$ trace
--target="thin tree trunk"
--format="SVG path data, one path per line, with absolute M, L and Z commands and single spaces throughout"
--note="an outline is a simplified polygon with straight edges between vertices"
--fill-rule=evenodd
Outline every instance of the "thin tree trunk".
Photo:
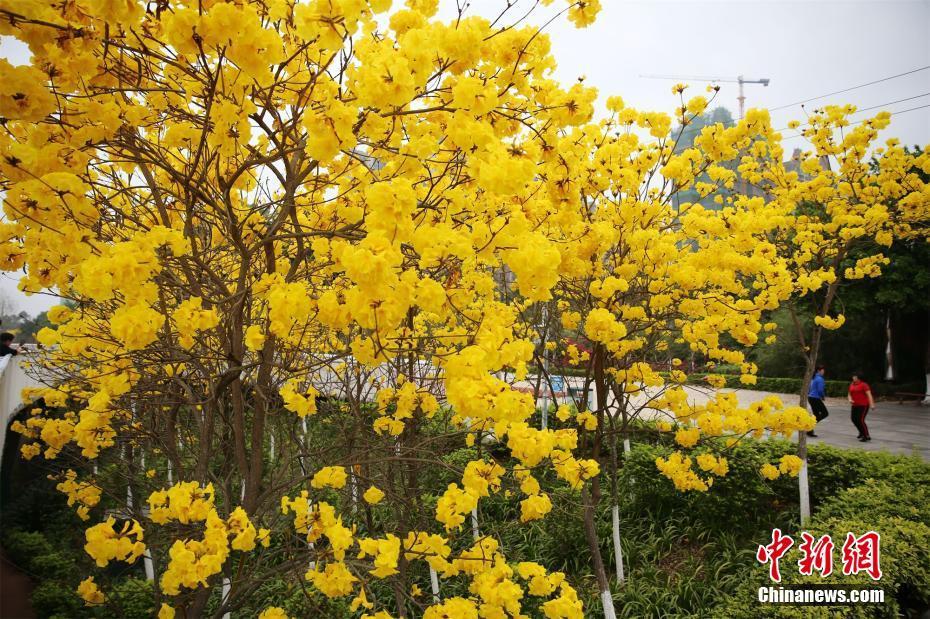
M 819 332 L 820 327 L 815 324 L 814 328 L 815 334 L 812 338 L 810 349 L 806 345 L 803 330 L 794 308 L 792 305 L 789 309 L 805 359 L 805 369 L 801 381 L 801 387 L 799 395 L 799 405 L 807 410 L 807 396 L 815 367 L 819 343 Z M 801 466 L 798 477 L 800 520 L 801 527 L 806 526 L 810 519 L 811 512 L 810 507 L 807 437 L 806 432 L 798 431 L 798 456 L 801 460 Z
M 596 516 L 596 506 L 600 499 L 600 484 L 597 476 L 591 482 L 590 488 L 586 487 L 582 491 L 584 510 L 584 525 L 585 535 L 592 557 L 592 564 L 597 580 L 605 619 L 616 619 L 609 583 L 600 549 L 595 520 Z M 600 450 L 605 435 L 604 431 L 607 408 L 608 393 L 604 374 L 605 352 L 603 345 L 597 344 L 594 353 L 594 381 L 598 423 L 592 453 L 594 459 L 599 460 Z
M 927 313 L 928 322 L 927 327 L 927 346 L 925 352 L 925 377 L 926 381 L 925 392 L 925 399 L 921 402 L 925 405 L 930 405 L 930 309 Z
M 595 503 L 588 488 L 583 488 L 582 497 L 584 508 L 584 528 L 586 540 L 591 551 L 593 567 L 597 581 L 605 619 L 616 619 L 611 592 L 603 561 L 600 553 L 595 521 Z
M 894 381 L 896 378 L 896 371 L 893 350 L 893 337 L 891 311 L 889 308 L 886 312 L 885 334 L 886 336 L 886 348 L 885 352 L 886 356 L 886 367 L 885 380 L 890 381 Z
M 610 476 L 612 507 L 611 511 L 612 515 L 612 540 L 614 548 L 614 554 L 617 583 L 621 584 L 625 581 L 619 524 L 619 496 L 618 481 L 619 461 L 615 436 L 611 431 L 610 448 L 610 468 L 609 472 Z
M 623 584 L 625 581 L 625 575 L 621 542 L 619 519 L 619 505 L 615 504 L 612 507 L 612 532 L 615 555 L 616 574 L 618 583 Z

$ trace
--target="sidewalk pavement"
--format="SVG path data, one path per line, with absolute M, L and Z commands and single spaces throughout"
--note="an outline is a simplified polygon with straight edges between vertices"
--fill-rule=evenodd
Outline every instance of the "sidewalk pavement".
M 898 454 L 911 454 L 916 452 L 925 460 L 930 461 L 930 407 L 912 403 L 899 404 L 893 401 L 877 402 L 875 408 L 866 415 L 866 423 L 872 440 L 864 444 L 856 439 L 857 431 L 850 418 L 850 404 L 843 398 L 827 398 L 825 403 L 830 413 L 829 417 L 819 423 L 814 431 L 819 437 L 809 439 L 812 444 L 823 443 L 845 448 L 859 448 L 871 451 L 885 450 Z
M 863 449 L 869 451 L 887 451 L 891 453 L 908 455 L 916 453 L 925 460 L 930 461 L 930 407 L 911 402 L 900 404 L 894 401 L 879 401 L 865 418 L 872 440 L 865 443 L 856 440 L 858 432 L 850 419 L 850 406 L 846 398 L 827 398 L 825 402 L 830 415 L 816 426 L 817 438 L 809 438 L 809 444 L 827 444 L 843 448 Z M 744 406 L 772 395 L 778 396 L 785 405 L 798 404 L 798 394 L 782 394 L 742 389 L 722 389 L 726 392 L 735 391 L 740 405 Z M 690 385 L 686 387 L 691 403 L 704 403 L 714 391 Z M 519 386 L 531 391 L 531 381 L 523 381 Z M 634 396 L 633 401 L 642 404 L 646 396 Z M 662 415 L 656 411 L 655 416 Z
M 878 401 L 874 409 L 869 411 L 865 420 L 873 441 L 864 443 L 857 440 L 857 431 L 850 418 L 850 406 L 846 398 L 827 398 L 825 402 L 830 415 L 818 424 L 815 430 L 817 438 L 809 438 L 809 444 L 827 444 L 843 448 L 863 449 L 869 451 L 887 451 L 891 453 L 909 455 L 915 453 L 930 462 L 930 407 L 912 403 L 900 404 L 894 401 Z M 766 392 L 737 389 L 736 393 L 740 404 L 744 406 L 772 395 L 777 395 L 785 405 L 797 404 L 798 400 L 797 394 L 774 394 Z M 705 392 L 689 389 L 692 401 L 706 399 Z

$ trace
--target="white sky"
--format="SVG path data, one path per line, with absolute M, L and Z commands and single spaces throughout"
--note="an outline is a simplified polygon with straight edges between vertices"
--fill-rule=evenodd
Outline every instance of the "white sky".
M 594 26 L 578 31 L 563 19 L 548 28 L 558 66 L 556 77 L 569 84 L 582 75 L 600 91 L 601 101 L 614 94 L 622 96 L 628 105 L 642 109 L 671 111 L 677 103 L 670 90 L 675 81 L 643 79 L 641 74 L 760 78 L 770 78 L 770 86 L 746 85 L 747 107 L 776 107 L 899 74 L 930 65 L 930 0 L 877 0 L 853 2 L 820 0 L 784 1 L 735 0 L 712 2 L 699 0 L 651 1 L 603 0 L 604 8 Z M 807 103 L 811 107 L 831 103 L 851 103 L 861 108 L 881 106 L 857 116 L 862 119 L 881 110 L 898 111 L 930 104 L 930 68 L 899 78 Z M 898 137 L 906 144 L 930 145 L 930 106 L 896 115 L 882 137 Z M 0 292 L 19 310 L 36 313 L 56 303 L 52 298 L 36 295 L 28 298 L 16 289 L 16 274 L 0 273 Z M 17 65 L 27 61 L 28 51 L 7 37 L 0 39 L 0 56 Z M 505 4 L 504 0 L 470 0 L 469 14 L 495 15 Z M 723 83 L 717 102 L 737 114 L 737 84 Z M 784 127 L 791 118 L 804 119 L 804 111 L 798 106 L 772 111 L 775 128 Z M 532 21 L 539 23 L 564 5 L 565 0 L 556 0 L 550 7 L 542 8 Z M 440 18 L 454 18 L 456 0 L 441 0 Z M 692 84 L 691 93 L 703 94 L 705 82 L 681 79 Z M 803 139 L 787 140 L 786 147 L 803 146 Z M 530 5 L 531 0 L 519 0 L 517 7 Z

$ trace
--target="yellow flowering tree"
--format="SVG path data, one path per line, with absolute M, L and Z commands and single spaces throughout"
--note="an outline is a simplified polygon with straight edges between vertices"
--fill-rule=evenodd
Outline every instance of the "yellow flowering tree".
M 142 562 L 155 587 L 160 617 L 203 615 L 213 594 L 217 616 L 245 607 L 267 577 L 285 575 L 367 617 L 583 616 L 582 601 L 567 576 L 531 561 L 512 560 L 481 512 L 492 497 L 508 499 L 520 522 L 546 517 L 554 487 L 578 491 L 605 617 L 615 613 L 592 519 L 606 479 L 616 506 L 617 439 L 628 437 L 632 420 L 648 412 L 670 416 L 664 427 L 686 451 L 705 438 L 790 433 L 811 423 L 805 412 L 770 400 L 742 411 L 726 394 L 700 406 L 688 401 L 680 371 L 665 378 L 651 367 L 674 337 L 710 358 L 739 363 L 762 329 L 761 314 L 791 293 L 791 274 L 773 246 L 789 216 L 790 188 L 773 201 L 743 197 L 715 212 L 674 199 L 685 186 L 705 195 L 735 186 L 727 161 L 781 160 L 766 113 L 752 112 L 736 128 L 706 127 L 692 148 L 676 154 L 669 115 L 631 110 L 609 98 L 610 120 L 594 122 L 595 89 L 555 82 L 547 35 L 506 10 L 494 21 L 464 14 L 446 22 L 436 18 L 438 0 L 313 0 L 120 2 L 0 0 L 0 33 L 25 41 L 33 54 L 28 67 L 0 63 L 0 187 L 4 191 L 3 267 L 20 272 L 24 291 L 51 290 L 70 302 L 48 312 L 54 325 L 37 336 L 45 348 L 33 367 L 48 386 L 24 395 L 37 404 L 15 429 L 24 435 L 23 455 L 66 462 L 59 488 L 87 524 L 85 550 L 98 566 Z M 538 321 L 527 319 L 543 306 L 564 333 L 592 342 L 585 387 L 573 428 L 536 428 L 534 397 L 514 387 L 537 357 Z M 727 468 L 723 456 L 706 451 L 660 460 L 657 468 L 683 490 L 704 489 Z M 592 23 L 600 3 L 590 0 L 555 4 L 577 27 Z M 87 578 L 77 591 L 89 605 L 107 604 L 106 584 Z M 681 123 L 702 112 L 708 102 L 699 96 L 682 102 Z M 282 617 L 283 609 L 270 605 L 261 616 Z M 797 473 L 790 458 L 776 471 Z M 445 584 L 461 595 L 442 597 Z
M 930 169 L 930 160 L 924 152 L 914 156 L 893 139 L 880 146 L 875 144 L 879 131 L 889 126 L 890 114 L 886 112 L 853 124 L 847 119 L 855 110 L 855 106 L 827 106 L 811 114 L 801 133 L 811 146 L 786 167 L 783 158 L 746 157 L 739 171 L 766 196 L 768 208 L 784 221 L 767 236 L 778 250 L 778 258 L 786 267 L 793 285 L 785 300 L 805 364 L 801 382 L 800 405 L 806 407 L 808 388 L 817 364 L 824 330 L 840 329 L 846 320 L 842 313 L 834 312 L 843 283 L 877 275 L 888 261 L 881 251 L 897 239 L 928 237 L 930 190 L 918 173 Z M 805 523 L 810 515 L 807 485 L 806 434 L 799 434 L 799 455 L 804 463 L 801 472 L 801 519 Z M 809 326 L 799 316 L 800 303 L 813 308 L 815 315 Z M 789 127 L 801 127 L 795 121 Z
M 55 327 L 39 334 L 45 350 L 36 365 L 49 386 L 26 395 L 43 406 L 20 425 L 26 457 L 63 458 L 73 469 L 61 487 L 83 516 L 100 517 L 103 503 L 91 488 L 105 487 L 110 516 L 87 529 L 87 553 L 101 566 L 142 561 L 155 581 L 162 617 L 202 615 L 212 591 L 221 591 L 219 615 L 243 606 L 267 574 L 293 573 L 330 598 L 351 597 L 352 611 L 406 616 L 418 608 L 431 616 L 539 608 L 549 617 L 581 616 L 581 602 L 564 576 L 533 565 L 510 566 L 494 538 L 461 524 L 508 481 L 527 489 L 526 518 L 544 515 L 548 498 L 532 485 L 528 467 L 548 466 L 566 483 L 579 488 L 598 473 L 597 462 L 574 458 L 575 433 L 565 431 L 543 447 L 526 423 L 534 402 L 495 376 L 502 368 L 524 373 L 533 345 L 513 332 L 519 309 L 499 299 L 494 275 L 506 266 L 527 282 L 540 271 L 546 277 L 527 293 L 536 298 L 554 285 L 558 273 L 537 263 L 550 241 L 531 226 L 527 214 L 546 206 L 535 183 L 538 166 L 557 160 L 556 135 L 591 118 L 595 91 L 578 85 L 565 89 L 547 76 L 554 65 L 546 35 L 516 20 L 467 17 L 439 22 L 436 1 L 412 0 L 390 12 L 385 0 L 136 3 L 16 1 L 0 2 L 1 32 L 27 42 L 33 55 L 30 66 L 2 65 L 0 181 L 4 192 L 4 269 L 24 271 L 20 286 L 26 291 L 52 290 L 73 304 L 49 312 Z M 433 505 L 420 501 L 451 440 L 470 443 L 493 429 L 521 464 L 510 471 L 484 456 L 450 472 L 457 477 Z M 409 591 L 429 573 L 462 581 L 473 597 L 430 604 Z M 598 2 L 567 2 L 561 7 L 577 26 L 590 24 Z M 89 580 L 79 590 L 88 603 L 99 604 L 105 595 Z
M 781 224 L 762 200 L 741 200 L 717 210 L 679 201 L 680 192 L 693 189 L 701 195 L 735 192 L 736 176 L 726 165 L 751 151 L 779 147 L 766 113 L 753 110 L 736 127 L 708 126 L 695 141 L 695 147 L 676 153 L 677 134 L 670 133 L 671 116 L 628 109 L 619 98 L 610 98 L 610 118 L 567 133 L 559 144 L 560 164 L 542 175 L 551 202 L 538 224 L 561 249 L 560 280 L 554 291 L 555 324 L 546 329 L 563 334 L 561 360 L 582 369 L 581 390 L 572 409 L 559 406 L 556 418 L 578 427 L 583 455 L 607 464 L 617 581 L 624 580 L 618 516 L 618 441 L 629 451 L 629 439 L 635 420 L 656 419 L 660 430 L 673 433 L 682 451 L 657 462 L 658 469 L 682 490 L 708 490 L 714 476 L 727 474 L 726 456 L 706 450 L 704 438 L 727 437 L 730 444 L 749 434 L 760 438 L 766 431 L 789 434 L 812 423 L 806 411 L 770 400 L 742 409 L 733 395 L 714 394 L 704 403 L 696 403 L 684 386 L 687 377 L 676 360 L 669 367 L 668 342 L 678 340 L 709 359 L 743 366 L 743 382 L 753 384 L 755 368 L 740 349 L 755 344 L 763 330 L 762 312 L 776 308 L 788 285 L 788 276 L 773 244 L 758 239 Z M 582 490 L 585 531 L 604 605 L 609 604 L 609 581 L 599 547 L 594 519 L 603 498 L 599 478 Z M 683 98 L 683 85 L 673 89 L 682 98 L 677 120 L 684 129 L 709 105 L 704 97 Z M 723 376 L 709 376 L 707 388 L 712 392 L 723 386 Z M 684 453 L 696 447 L 701 451 L 695 460 Z M 579 349 L 579 342 L 586 342 L 591 353 Z

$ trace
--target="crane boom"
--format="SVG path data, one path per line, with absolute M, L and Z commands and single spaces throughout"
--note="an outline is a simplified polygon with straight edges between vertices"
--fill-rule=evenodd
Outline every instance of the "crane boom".
M 732 78 L 708 76 L 692 76 L 670 75 L 644 74 L 640 74 L 639 77 L 649 79 L 678 80 L 717 82 L 738 82 L 738 79 Z
M 740 119 L 744 118 L 745 106 L 744 84 L 762 84 L 763 87 L 767 87 L 770 82 L 770 78 L 747 79 L 740 75 L 735 78 L 725 77 L 699 76 L 684 76 L 666 75 L 640 74 L 639 77 L 647 79 L 662 79 L 691 81 L 722 82 L 737 83 L 739 86 L 739 97 L 738 95 Z

